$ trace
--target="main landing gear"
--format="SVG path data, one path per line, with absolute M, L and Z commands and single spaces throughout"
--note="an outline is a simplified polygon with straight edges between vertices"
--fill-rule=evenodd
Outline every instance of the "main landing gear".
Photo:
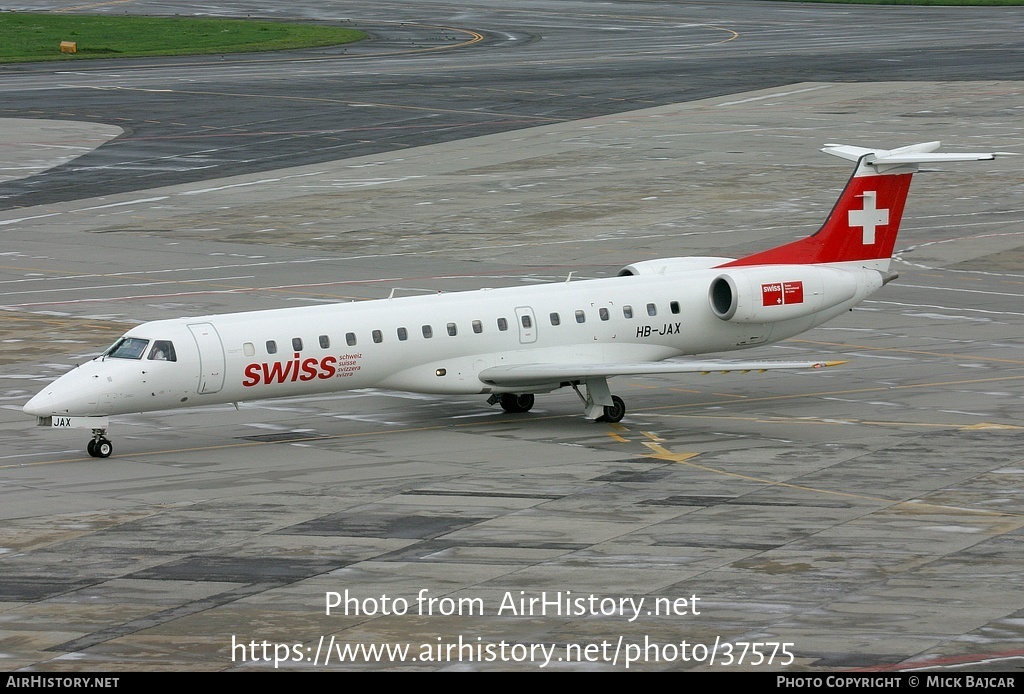
M 620 397 L 613 395 L 611 397 L 613 404 L 609 406 L 603 406 L 603 414 L 595 421 L 600 421 L 614 423 L 621 421 L 625 415 L 626 409 L 624 402 Z
M 626 413 L 626 408 L 623 400 L 619 397 L 611 394 L 607 384 L 607 378 L 603 377 L 588 378 L 583 382 L 586 388 L 586 396 L 579 390 L 579 381 L 571 384 L 574 390 L 583 402 L 585 409 L 585 416 L 596 421 L 614 423 L 621 421 Z
M 87 443 L 87 451 L 92 457 L 107 458 L 112 454 L 113 448 L 112 444 L 106 437 L 106 429 L 93 429 L 93 438 Z
M 531 393 L 520 394 L 508 393 L 490 395 L 488 400 L 488 404 L 499 404 L 505 412 L 512 413 L 524 413 L 530 411 L 534 405 L 535 401 L 535 396 Z
M 610 393 L 606 378 L 594 378 L 583 381 L 575 381 L 561 385 L 570 385 L 580 398 L 584 405 L 586 417 L 595 421 L 617 423 L 624 418 L 626 411 L 625 403 L 621 398 Z M 499 404 L 506 413 L 524 413 L 532 409 L 535 399 L 532 393 L 517 394 L 513 393 L 491 394 L 487 404 Z M 581 382 L 585 386 L 586 395 L 579 388 Z

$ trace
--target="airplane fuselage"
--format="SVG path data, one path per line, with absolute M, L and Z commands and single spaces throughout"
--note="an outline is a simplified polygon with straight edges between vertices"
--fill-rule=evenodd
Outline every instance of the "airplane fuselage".
M 578 363 L 655 362 L 673 357 L 743 349 L 791 337 L 840 314 L 882 285 L 878 271 L 854 268 L 857 290 L 848 300 L 820 311 L 785 320 L 736 323 L 717 318 L 709 305 L 708 286 L 722 271 L 712 268 L 654 276 L 635 276 L 396 298 L 148 322 L 128 331 L 124 338 L 147 341 L 131 358 L 104 355 L 78 367 L 61 379 L 74 396 L 64 402 L 46 401 L 48 412 L 74 416 L 100 416 L 373 387 L 438 394 L 482 394 L 520 391 L 524 388 L 486 383 L 479 375 L 488 368 L 528 363 Z M 147 358 L 157 341 L 170 343 L 175 361 Z M 530 392 L 546 392 L 566 384 L 562 378 L 531 385 Z M 791 278 L 782 270 L 774 272 L 780 284 Z

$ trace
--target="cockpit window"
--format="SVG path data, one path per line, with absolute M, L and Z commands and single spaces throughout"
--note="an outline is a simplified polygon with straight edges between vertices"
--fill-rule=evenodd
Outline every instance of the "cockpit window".
M 148 360 L 167 361 L 173 362 L 176 361 L 176 356 L 172 341 L 164 340 L 154 340 L 152 348 L 149 353 Z
M 131 337 L 122 337 L 111 346 L 102 356 L 106 357 L 124 359 L 141 359 L 150 340 Z

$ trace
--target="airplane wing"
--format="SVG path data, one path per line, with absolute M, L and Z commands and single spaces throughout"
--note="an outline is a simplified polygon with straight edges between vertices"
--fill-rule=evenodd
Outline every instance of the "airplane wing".
M 571 363 L 538 363 L 491 367 L 480 372 L 479 379 L 489 385 L 508 387 L 525 387 L 556 382 L 584 380 L 590 378 L 635 375 L 644 375 L 678 373 L 697 373 L 706 374 L 714 372 L 726 373 L 736 371 L 743 373 L 754 371 L 760 372 L 777 369 L 814 369 L 845 364 L 847 361 L 816 361 L 784 362 L 774 361 L 702 360 L 684 361 L 668 360 L 659 362 L 585 364 Z

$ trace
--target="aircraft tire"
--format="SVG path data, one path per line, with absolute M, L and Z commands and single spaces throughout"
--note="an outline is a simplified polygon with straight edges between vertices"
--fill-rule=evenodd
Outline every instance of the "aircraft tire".
M 612 395 L 613 405 L 604 407 L 604 413 L 600 420 L 605 422 L 616 423 L 622 420 L 626 412 L 624 401 L 620 397 Z
M 91 457 L 97 457 L 97 453 L 95 451 L 95 446 L 96 442 L 95 439 L 90 439 L 87 445 L 87 451 Z
M 112 454 L 113 448 L 112 443 L 106 439 L 102 439 L 96 441 L 94 447 L 93 445 L 94 456 L 100 458 L 108 458 Z
M 500 404 L 504 411 L 510 413 L 524 413 L 529 411 L 533 406 L 535 401 L 535 397 L 532 393 L 520 394 L 506 393 L 501 395 Z

